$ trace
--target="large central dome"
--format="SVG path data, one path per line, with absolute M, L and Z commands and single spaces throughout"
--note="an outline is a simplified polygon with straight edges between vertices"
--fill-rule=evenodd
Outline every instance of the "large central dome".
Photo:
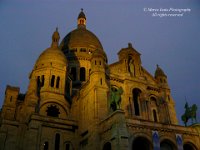
M 100 42 L 96 36 L 91 32 L 88 30 L 87 29 L 78 27 L 78 28 L 72 31 L 64 37 L 64 38 L 60 45 L 61 50 L 65 52 L 67 50 L 73 50 L 75 48 L 87 48 L 93 50 L 97 49 L 102 50 L 103 50 L 103 48 Z
M 78 24 L 77 29 L 74 30 L 67 34 L 62 41 L 60 45 L 60 48 L 64 53 L 67 57 L 72 56 L 88 56 L 90 57 L 93 52 L 98 49 L 98 50 L 103 51 L 103 48 L 98 38 L 90 31 L 86 29 L 86 18 L 84 13 L 83 10 L 82 10 L 78 16 L 78 19 L 77 17 Z

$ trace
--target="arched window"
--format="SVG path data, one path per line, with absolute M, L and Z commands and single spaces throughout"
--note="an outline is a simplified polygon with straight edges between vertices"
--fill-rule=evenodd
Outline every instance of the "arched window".
M 57 133 L 55 137 L 55 150 L 59 150 L 60 148 L 60 134 Z
M 71 70 L 71 74 L 73 82 L 74 81 L 76 81 L 76 73 L 77 75 L 76 71 L 76 67 L 72 67 Z
M 168 99 L 170 102 L 170 96 L 168 94 Z
M 51 82 L 51 87 L 54 87 L 55 77 L 55 75 L 52 75 Z
M 49 106 L 47 107 L 47 111 L 45 112 L 47 112 L 47 116 L 56 117 L 58 117 L 60 113 L 58 108 L 54 105 Z
M 111 150 L 112 149 L 111 144 L 112 143 L 108 142 L 104 144 L 103 149 L 104 150 Z
M 139 104 L 139 98 L 141 91 L 138 89 L 133 89 L 132 93 L 133 95 L 133 99 L 134 107 L 135 115 L 138 116 L 140 115 Z
M 60 78 L 58 75 L 56 82 L 56 88 L 59 88 Z
M 36 93 L 37 91 L 37 96 L 41 95 L 40 94 L 41 87 L 40 76 L 38 76 L 37 79 L 37 89 Z
M 152 107 L 157 107 L 157 101 L 155 97 L 150 97 L 151 108 Z
M 43 150 L 48 150 L 49 144 L 47 141 L 44 143 L 44 147 Z
M 68 142 L 65 146 L 65 150 L 70 150 L 70 144 Z
M 84 20 L 82 18 L 80 21 L 80 24 L 84 24 Z
M 157 114 L 155 109 L 153 109 L 153 118 L 155 122 L 158 122 L 157 118 Z
M 81 67 L 80 70 L 80 81 L 85 81 L 86 79 L 85 80 L 86 76 L 85 72 L 86 72 L 84 67 Z
M 12 95 L 10 98 L 10 102 L 12 102 Z
M 38 76 L 37 79 L 37 88 L 40 88 L 41 87 L 40 76 Z

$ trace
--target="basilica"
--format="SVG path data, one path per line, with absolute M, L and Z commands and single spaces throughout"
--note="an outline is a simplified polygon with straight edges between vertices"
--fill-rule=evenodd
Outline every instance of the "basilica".
M 29 84 L 26 93 L 20 93 L 20 88 L 18 87 L 7 85 L 5 92 L 5 96 L 0 115 L 0 150 L 200 150 L 200 124 L 194 124 L 187 127 L 179 125 L 176 116 L 175 103 L 171 95 L 166 75 L 158 64 L 153 76 L 141 65 L 141 55 L 129 42 L 125 48 L 121 48 L 117 54 L 118 61 L 108 65 L 108 59 L 101 43 L 94 33 L 88 30 L 86 26 L 86 16 L 82 9 L 77 18 L 77 26 L 74 30 L 70 32 L 61 40 L 57 28 L 52 35 L 52 41 L 50 47 L 41 52 L 31 71 L 29 77 Z

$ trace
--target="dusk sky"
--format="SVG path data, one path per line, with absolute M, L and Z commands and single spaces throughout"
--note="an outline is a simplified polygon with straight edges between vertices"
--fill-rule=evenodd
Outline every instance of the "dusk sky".
M 69 32 L 77 27 L 77 17 L 82 7 L 87 17 L 87 29 L 93 32 L 100 40 L 107 55 L 110 64 L 118 60 L 117 54 L 120 49 L 128 46 L 128 43 L 131 42 L 133 46 L 141 55 L 142 65 L 147 71 L 154 75 L 157 63 L 163 69 L 168 78 L 168 82 L 171 89 L 171 93 L 176 104 L 177 116 L 181 124 L 180 118 L 184 111 L 184 106 L 187 99 L 189 105 L 198 104 L 198 120 L 200 123 L 200 1 L 198 0 L 115 0 L 24 0 L 0 0 L 0 66 L 1 70 L 0 77 L 0 106 L 3 104 L 6 86 L 8 84 L 14 86 L 20 87 L 21 93 L 25 93 L 27 89 L 29 81 L 28 77 L 39 55 L 47 48 L 51 46 L 51 37 L 57 26 L 62 39 Z M 165 16 L 161 17 L 157 14 L 176 14 L 180 16 Z M 179 12 L 178 9 L 185 9 L 185 12 Z M 151 15 L 156 12 L 155 16 Z

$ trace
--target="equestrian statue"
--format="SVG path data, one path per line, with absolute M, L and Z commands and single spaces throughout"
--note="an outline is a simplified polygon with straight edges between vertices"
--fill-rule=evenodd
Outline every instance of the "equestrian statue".
M 193 121 L 194 119 L 197 124 L 197 117 L 196 119 L 197 110 L 198 108 L 196 104 L 193 104 L 190 108 L 189 106 L 187 102 L 186 101 L 185 108 L 185 112 L 181 117 L 181 118 L 184 123 L 186 127 L 187 125 L 187 123 L 190 118 L 192 122 L 193 125 Z
M 121 101 L 121 96 L 123 92 L 123 91 L 122 87 L 121 87 L 117 89 L 115 88 L 111 88 L 110 91 L 109 100 L 110 104 L 110 108 L 114 111 L 118 109 L 120 109 Z

